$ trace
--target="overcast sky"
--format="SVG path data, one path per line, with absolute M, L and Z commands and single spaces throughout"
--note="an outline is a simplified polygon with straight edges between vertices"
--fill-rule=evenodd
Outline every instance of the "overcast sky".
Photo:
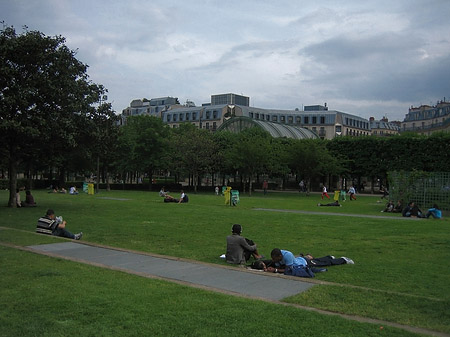
M 0 20 L 20 32 L 25 24 L 29 30 L 38 30 L 49 36 L 63 35 L 69 48 L 78 50 L 77 58 L 89 66 L 88 74 L 93 82 L 104 85 L 109 91 L 108 98 L 117 112 L 121 112 L 134 98 L 178 97 L 182 104 L 189 99 L 197 105 L 210 101 L 211 94 L 232 93 L 250 96 L 250 106 L 278 109 L 302 109 L 303 105 L 327 104 L 331 110 L 337 110 L 368 118 L 373 115 L 377 120 L 386 115 L 390 120 L 402 120 L 411 105 L 434 104 L 439 100 L 450 100 L 450 0 L 305 1 L 263 0 L 123 0 L 0 0 Z

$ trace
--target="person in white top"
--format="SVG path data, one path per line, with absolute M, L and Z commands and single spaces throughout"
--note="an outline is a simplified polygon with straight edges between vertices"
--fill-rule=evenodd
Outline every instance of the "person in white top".
M 326 186 L 324 185 L 323 184 L 321 199 L 324 199 L 324 195 L 325 196 L 329 199 L 330 199 L 329 195 L 328 195 Z

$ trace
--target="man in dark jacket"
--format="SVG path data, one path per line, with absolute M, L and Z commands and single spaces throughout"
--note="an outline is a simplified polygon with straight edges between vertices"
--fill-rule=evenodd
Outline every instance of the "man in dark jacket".
M 256 244 L 252 240 L 245 238 L 240 235 L 242 231 L 242 226 L 239 224 L 234 224 L 232 227 L 232 234 L 227 237 L 227 241 L 226 262 L 234 264 L 245 264 L 250 258 L 252 256 L 256 259 L 263 258 L 257 251 Z

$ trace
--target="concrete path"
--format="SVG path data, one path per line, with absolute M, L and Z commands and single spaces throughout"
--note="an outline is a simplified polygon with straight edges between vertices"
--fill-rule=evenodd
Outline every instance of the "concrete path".
M 314 284 L 295 279 L 286 278 L 263 274 L 263 272 L 250 272 L 236 268 L 222 267 L 204 263 L 189 262 L 161 257 L 157 257 L 146 254 L 88 245 L 75 242 L 65 242 L 61 243 L 30 246 L 26 248 L 39 252 L 49 253 L 53 256 L 57 256 L 68 259 L 102 266 L 115 269 L 183 282 L 218 291 L 236 293 L 241 295 L 277 301 L 304 291 L 313 286 Z

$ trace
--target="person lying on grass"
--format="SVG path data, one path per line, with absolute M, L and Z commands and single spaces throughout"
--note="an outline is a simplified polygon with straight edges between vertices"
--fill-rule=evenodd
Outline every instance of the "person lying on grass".
M 226 237 L 227 243 L 227 248 L 225 256 L 228 263 L 237 264 L 245 264 L 250 258 L 252 256 L 256 259 L 264 258 L 258 253 L 256 244 L 252 240 L 245 238 L 241 236 L 242 228 L 241 224 L 234 224 L 232 227 L 232 234 Z
M 52 209 L 48 209 L 45 216 L 38 219 L 36 230 L 37 233 L 52 235 L 57 236 L 66 237 L 71 239 L 80 240 L 83 234 L 82 232 L 77 234 L 73 234 L 66 229 L 66 221 L 63 220 L 62 217 L 56 217 L 55 213 Z
M 318 203 L 317 206 L 333 206 L 342 207 L 342 206 L 338 201 L 334 201 L 336 202 L 333 202 L 325 204 Z
M 324 268 L 315 268 L 320 267 L 345 264 L 354 264 L 354 261 L 346 257 L 336 258 L 331 255 L 319 258 L 314 258 L 311 254 L 301 255 L 296 257 L 289 251 L 276 248 L 272 250 L 271 255 L 272 260 L 257 261 L 251 265 L 252 268 L 274 273 L 282 273 L 288 275 L 303 277 L 314 277 L 314 273 L 328 271 Z

